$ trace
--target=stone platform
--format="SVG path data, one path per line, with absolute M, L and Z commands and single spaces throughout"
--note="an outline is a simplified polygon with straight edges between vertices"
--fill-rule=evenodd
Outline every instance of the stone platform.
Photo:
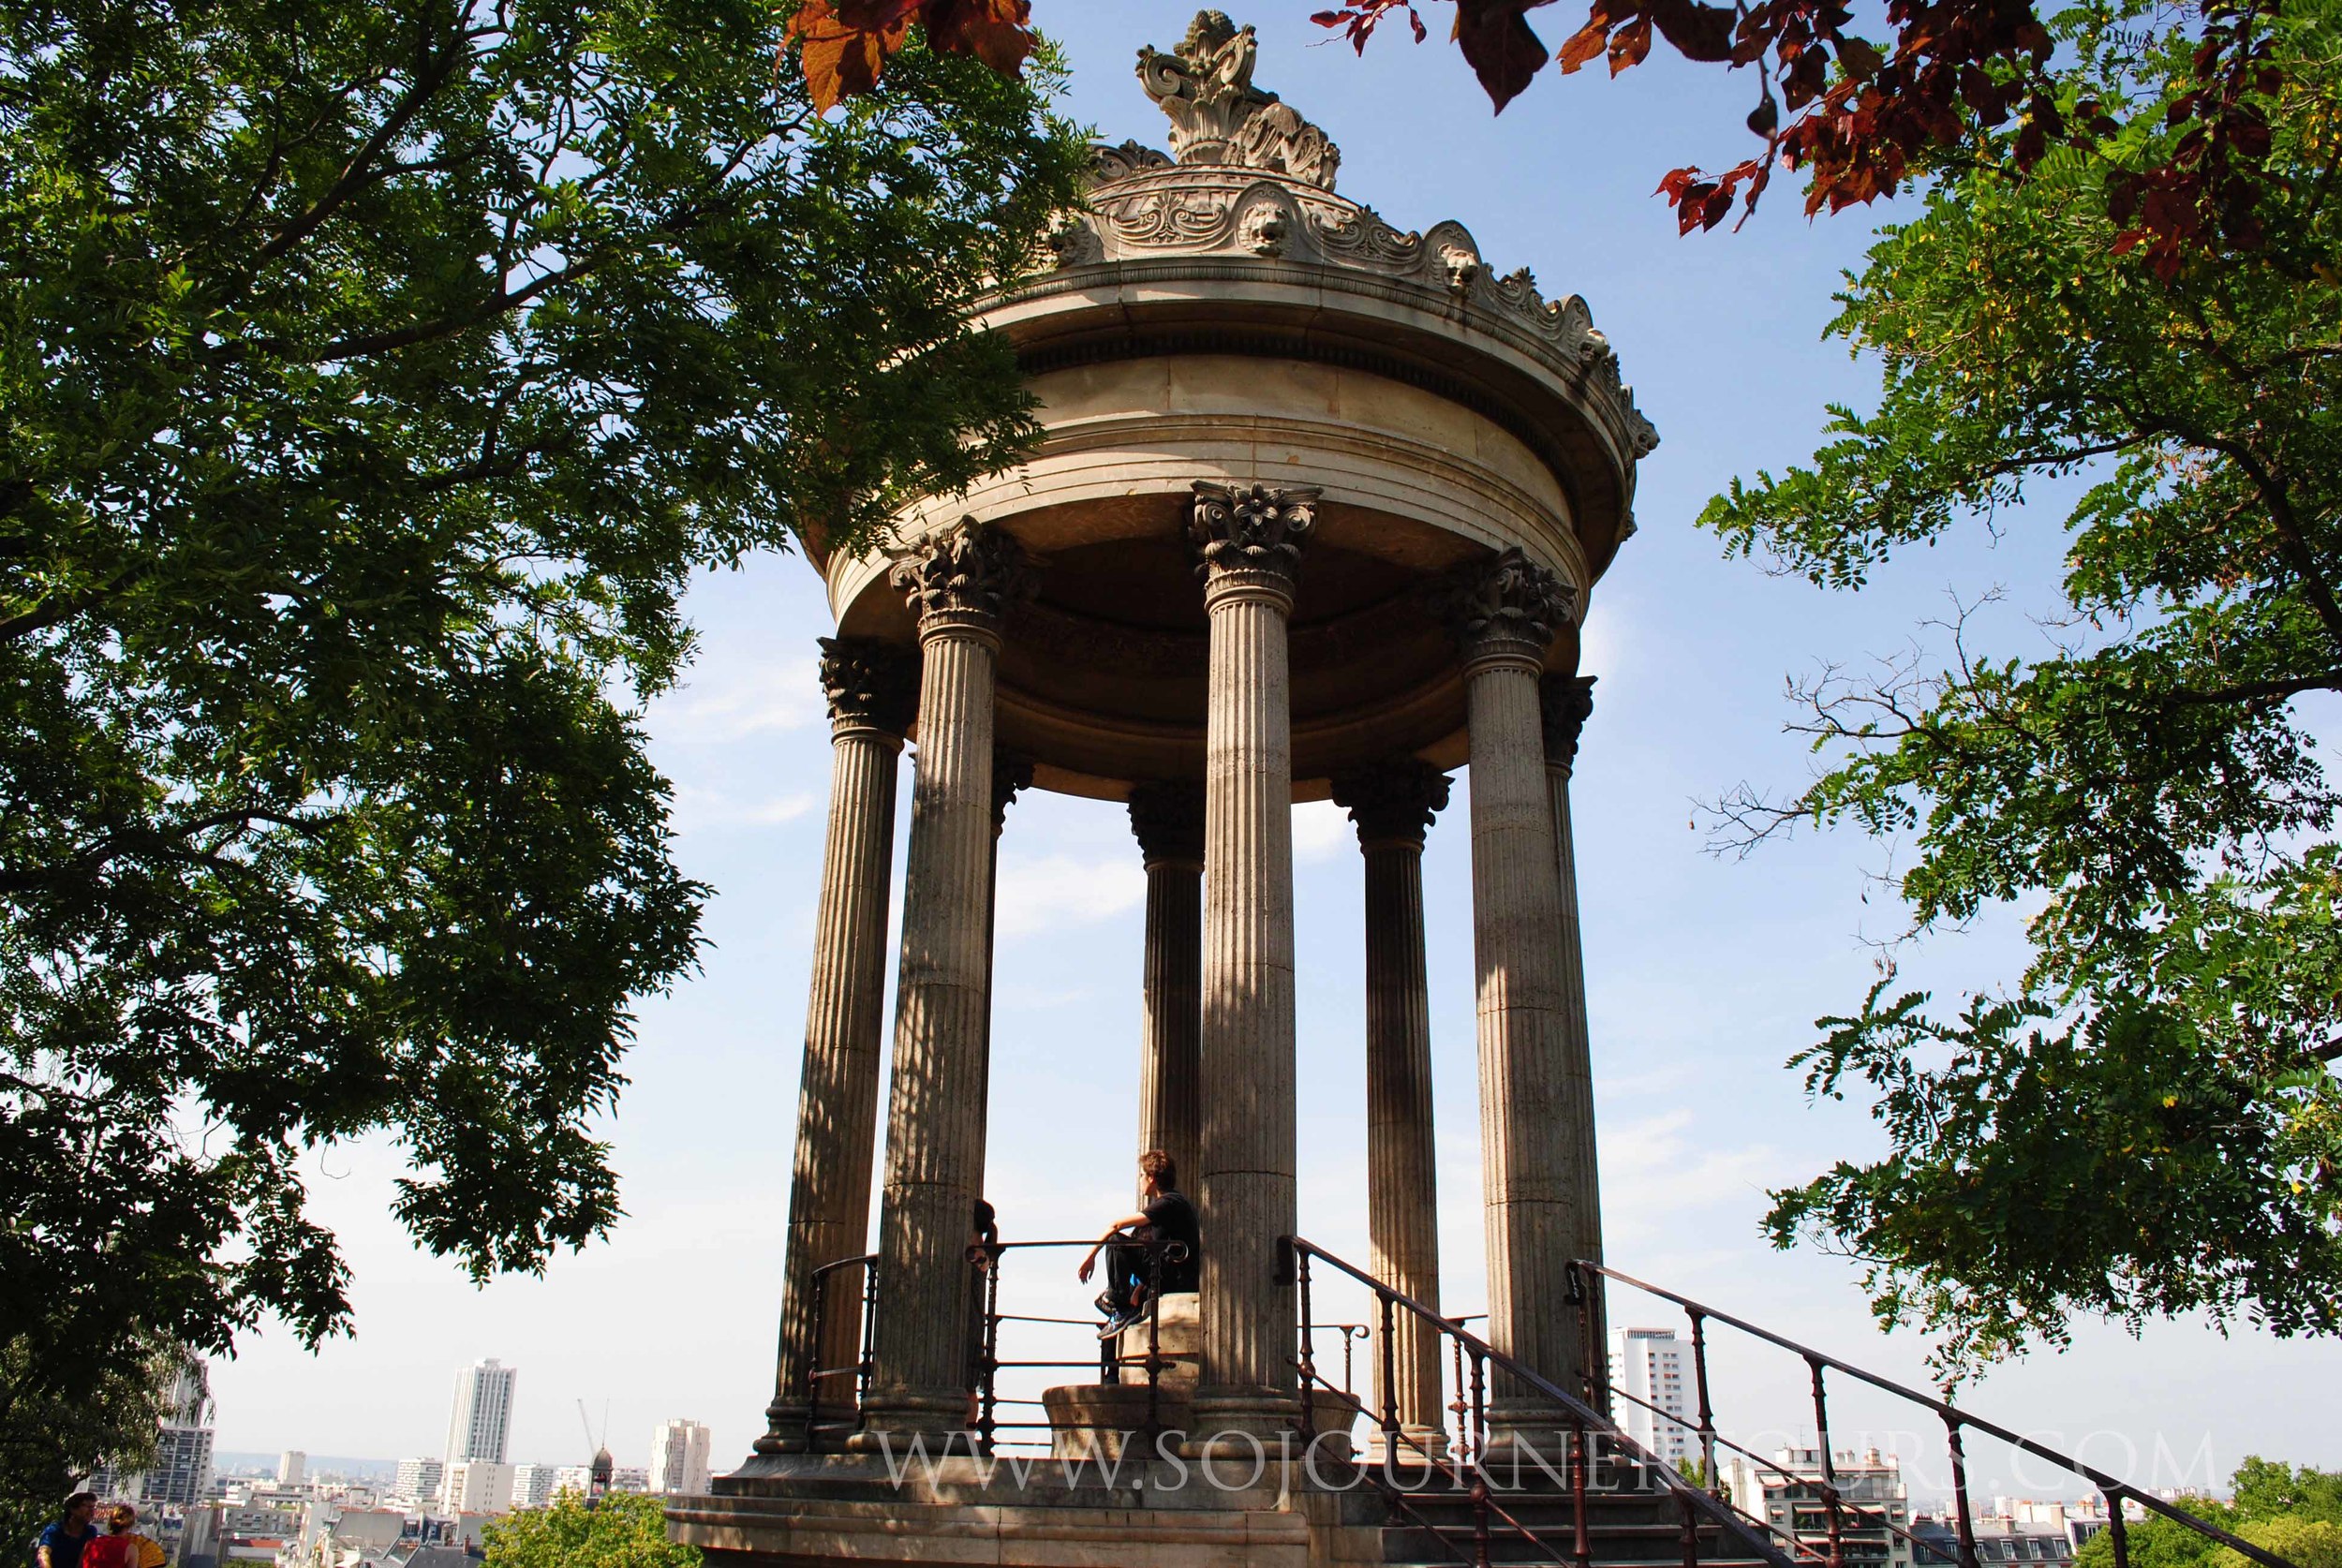
M 924 1459 L 918 1454 L 779 1457 L 763 1461 L 760 1472 L 718 1478 L 713 1495 L 677 1498 L 668 1507 L 671 1538 L 702 1548 L 709 1563 L 776 1568 L 853 1562 L 1031 1568 L 1353 1568 L 1382 1563 L 1386 1512 L 1371 1491 L 1337 1491 L 1342 1466 L 1305 1462 L 1297 1442 L 1293 1460 L 1238 1458 L 1209 1466 L 1185 1459 L 1136 1457 L 1087 1461 L 1034 1457 Z

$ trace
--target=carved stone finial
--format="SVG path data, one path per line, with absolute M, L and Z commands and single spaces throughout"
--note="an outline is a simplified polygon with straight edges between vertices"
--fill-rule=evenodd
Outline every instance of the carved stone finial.
M 993 753 L 992 785 L 993 829 L 996 836 L 1004 830 L 1006 810 L 1019 793 L 1031 787 L 1036 773 L 1033 759 L 997 745 Z
M 1597 677 L 1552 674 L 1541 681 L 1540 694 L 1547 763 L 1568 771 L 1574 763 L 1583 725 L 1593 711 L 1592 688 Z
M 1317 487 L 1271 488 L 1258 483 L 1240 489 L 1197 481 L 1192 486 L 1194 498 L 1186 533 L 1198 559 L 1197 572 L 1208 584 L 1235 573 L 1279 578 L 1289 595 L 1297 584 L 1300 552 L 1314 525 L 1314 508 L 1321 493 Z
M 898 736 L 906 734 L 915 715 L 920 661 L 912 650 L 870 639 L 824 638 L 817 640 L 822 652 L 820 673 L 833 726 L 865 726 L 880 729 Z
M 1205 789 L 1199 781 L 1160 780 L 1134 784 L 1129 797 L 1130 821 L 1146 865 L 1166 863 L 1202 865 L 1205 850 Z
M 918 616 L 921 633 L 952 626 L 970 626 L 990 630 L 1015 601 L 1030 596 L 1037 586 L 1038 570 L 1013 537 L 997 527 L 965 516 L 960 522 L 919 542 L 897 561 L 890 577 Z
M 1171 146 L 1179 163 L 1228 165 L 1280 171 L 1324 189 L 1333 189 L 1341 154 L 1326 134 L 1269 92 L 1252 85 L 1258 43 L 1253 26 L 1237 27 L 1223 12 L 1199 10 L 1176 52 L 1166 53 L 1147 46 L 1138 52 L 1138 74 L 1145 89 L 1172 121 Z
M 1490 559 L 1467 565 L 1441 580 L 1430 595 L 1430 608 L 1445 622 L 1469 658 L 1507 656 L 1538 658 L 1569 617 L 1577 591 L 1550 571 L 1530 560 L 1519 547 L 1508 547 Z
M 1451 780 L 1445 772 L 1416 758 L 1401 756 L 1339 774 L 1331 780 L 1333 800 L 1350 812 L 1363 848 L 1390 842 L 1408 842 L 1420 847 L 1435 816 L 1449 801 Z

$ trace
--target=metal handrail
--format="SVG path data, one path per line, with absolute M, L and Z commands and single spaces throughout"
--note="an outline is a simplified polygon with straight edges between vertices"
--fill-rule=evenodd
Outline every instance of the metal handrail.
M 1674 1304 L 1688 1313 L 1694 1327 L 1694 1351 L 1701 1398 L 1700 1434 L 1711 1454 L 1715 1438 L 1707 1398 L 1704 1324 L 1709 1321 L 1723 1324 L 1801 1357 L 1810 1368 L 1823 1473 L 1818 1483 L 1830 1510 L 1831 1568 L 1839 1563 L 1837 1510 L 1853 1503 L 1841 1501 L 1830 1444 L 1824 1372 L 1831 1369 L 1936 1413 L 1945 1423 L 1953 1475 L 1961 1568 L 1979 1568 L 1966 1481 L 1963 1428 L 1979 1431 L 2090 1481 L 2106 1500 L 2114 1568 L 2130 1568 L 2123 1508 L 2127 1500 L 2269 1568 L 2297 1568 L 2293 1563 L 2104 1472 L 1936 1398 L 1850 1364 L 1687 1296 L 1592 1261 L 1575 1260 L 1570 1265 L 1573 1276 L 1582 1272 L 1599 1275 Z
M 1386 1318 L 1402 1309 L 1459 1343 L 1473 1359 L 1476 1425 L 1485 1427 L 1484 1368 L 1493 1368 L 1566 1412 L 1578 1439 L 1570 1454 L 1571 1485 L 1576 1502 L 1576 1537 L 1573 1557 L 1579 1568 L 1591 1568 L 1585 1501 L 1586 1436 L 1595 1432 L 1637 1461 L 1674 1497 L 1684 1512 L 1688 1558 L 1693 1545 L 1692 1519 L 1697 1515 L 1735 1538 L 1773 1568 L 1797 1568 L 1793 1561 L 1727 1502 L 1693 1485 L 1622 1430 L 1611 1417 L 1429 1307 L 1298 1235 L 1282 1238 L 1280 1246 L 1293 1260 L 1301 1293 L 1301 1323 L 1306 1336 L 1309 1319 L 1306 1262 L 1314 1257 L 1372 1290 Z M 1472 1496 L 1476 1515 L 1486 1517 L 1487 1474 L 1484 1441 L 1458 1467 L 1470 1463 L 1475 1480 Z M 1392 1392 L 1386 1383 L 1383 1427 L 1387 1441 L 1409 1441 L 1396 1419 Z M 1305 1338 L 1300 1365 L 1305 1382 L 1314 1383 Z M 1478 1535 L 1478 1562 L 1487 1563 L 1484 1525 Z M 1311 1418 L 1309 1398 L 1301 1401 L 1305 1425 Z M 1537 1538 L 1524 1527 L 1515 1526 L 1533 1542 Z
M 1161 1432 L 1161 1373 L 1165 1363 L 1160 1345 L 1161 1273 L 1164 1264 L 1186 1259 L 1187 1244 L 1176 1240 L 1113 1236 L 1007 1242 L 980 1241 L 968 1248 L 969 1263 L 982 1272 L 985 1309 L 973 1372 L 977 1403 L 974 1428 L 979 1452 L 989 1455 L 997 1449 L 1000 1432 L 1054 1428 L 1049 1421 L 1001 1421 L 997 1413 L 1002 1402 L 1024 1404 L 1031 1401 L 1002 1401 L 997 1391 L 997 1373 L 1001 1368 L 1074 1369 L 1093 1365 L 1088 1361 L 1001 1360 L 999 1355 L 1000 1326 L 1004 1321 L 1079 1325 L 1083 1321 L 1001 1313 L 998 1308 L 999 1261 L 1008 1250 L 1101 1247 L 1108 1243 L 1137 1248 L 1147 1252 L 1149 1271 L 1147 1311 L 1148 1349 L 1144 1361 L 1148 1390 L 1147 1437 L 1152 1438 Z M 1119 1383 L 1121 1370 L 1114 1339 L 1101 1340 L 1097 1365 L 1101 1385 Z

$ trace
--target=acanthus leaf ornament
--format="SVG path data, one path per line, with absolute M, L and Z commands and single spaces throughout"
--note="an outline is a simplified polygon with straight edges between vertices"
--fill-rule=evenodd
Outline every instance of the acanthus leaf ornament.
M 890 574 L 890 582 L 902 592 L 918 618 L 922 633 L 945 626 L 968 625 L 992 629 L 1015 601 L 1030 596 L 1038 586 L 1038 570 L 1014 538 L 999 527 L 964 516 L 959 522 L 917 542 L 898 558 Z
M 1208 583 L 1217 577 L 1237 572 L 1274 575 L 1290 585 L 1297 583 L 1300 553 L 1313 527 L 1320 491 L 1317 487 L 1270 487 L 1256 482 L 1241 488 L 1197 481 L 1192 486 L 1193 498 L 1187 533 L 1198 561 L 1197 572 Z
M 1219 164 L 1280 172 L 1327 191 L 1334 187 L 1340 151 L 1324 133 L 1271 93 L 1252 84 L 1258 46 L 1253 27 L 1238 28 L 1223 12 L 1209 9 L 1197 12 L 1178 50 L 1167 53 L 1147 46 L 1138 52 L 1138 74 L 1145 90 L 1172 122 L 1171 149 L 1181 164 Z
M 1539 656 L 1569 620 L 1577 591 L 1517 547 L 1507 547 L 1490 558 L 1459 568 L 1435 584 L 1428 597 L 1430 609 L 1445 622 L 1469 658 L 1496 654 Z
M 899 736 L 907 733 L 916 710 L 919 663 L 916 654 L 908 647 L 860 638 L 818 638 L 822 652 L 819 672 L 833 725 L 873 727 Z

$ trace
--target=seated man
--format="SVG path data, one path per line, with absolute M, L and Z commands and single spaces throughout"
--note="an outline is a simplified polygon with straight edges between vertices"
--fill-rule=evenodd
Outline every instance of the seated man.
M 1160 1288 L 1165 1294 L 1195 1291 L 1198 1286 L 1200 1240 L 1196 1210 L 1188 1198 L 1178 1191 L 1175 1161 L 1162 1149 L 1149 1149 L 1138 1160 L 1144 1202 L 1140 1212 L 1118 1220 L 1081 1262 L 1077 1273 L 1083 1283 L 1090 1280 L 1100 1250 L 1106 1254 L 1106 1287 L 1096 1299 L 1107 1321 L 1098 1331 L 1100 1339 L 1109 1339 L 1138 1319 L 1147 1304 L 1151 1267 L 1159 1269 Z M 1185 1251 L 1165 1250 L 1159 1263 L 1150 1264 L 1149 1243 L 1182 1243 Z

